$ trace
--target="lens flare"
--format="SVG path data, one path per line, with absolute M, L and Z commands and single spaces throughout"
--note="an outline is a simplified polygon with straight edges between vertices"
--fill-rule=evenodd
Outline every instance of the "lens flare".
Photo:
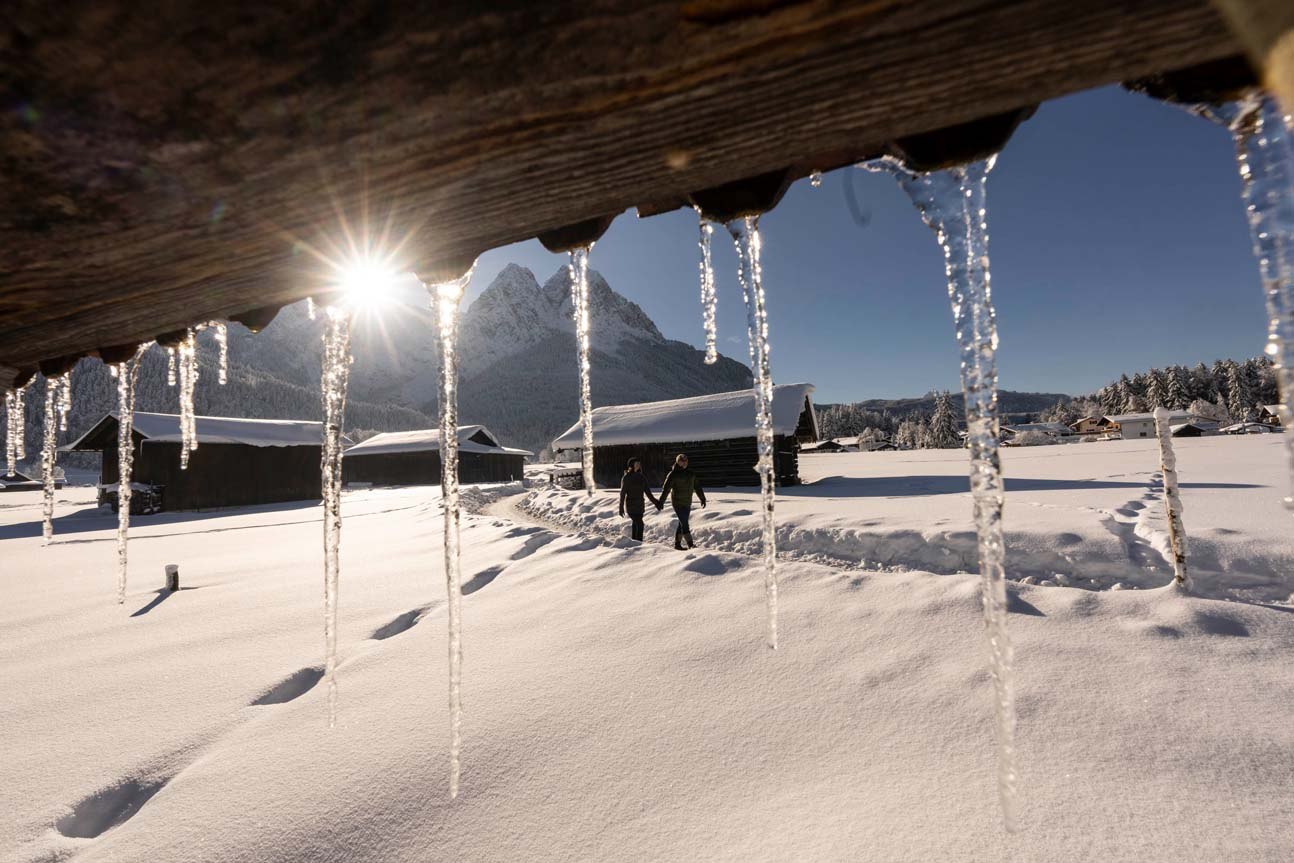
M 366 258 L 361 258 L 348 263 L 339 271 L 338 286 L 342 291 L 348 304 L 356 310 L 375 310 L 391 304 L 399 277 L 393 268 L 383 261 Z

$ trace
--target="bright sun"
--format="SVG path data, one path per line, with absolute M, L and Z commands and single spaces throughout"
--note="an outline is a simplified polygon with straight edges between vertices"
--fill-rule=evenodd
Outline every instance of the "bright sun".
M 339 279 L 339 285 L 344 293 L 349 304 L 357 310 L 365 309 L 372 310 L 389 304 L 392 300 L 398 277 L 396 273 L 383 262 L 365 258 L 357 260 L 342 268 Z

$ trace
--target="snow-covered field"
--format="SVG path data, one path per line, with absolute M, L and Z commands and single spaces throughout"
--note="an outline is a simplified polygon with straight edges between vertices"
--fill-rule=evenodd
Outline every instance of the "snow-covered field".
M 304 504 L 139 518 L 133 534 L 127 605 L 114 604 L 113 518 L 92 509 L 92 489 L 61 491 L 56 543 L 40 547 L 39 502 L 30 493 L 0 495 L 0 656 L 4 697 L 0 704 L 0 858 L 24 861 L 380 861 L 465 860 L 1288 861 L 1294 842 L 1294 617 L 1290 609 L 1292 543 L 1276 438 L 1180 440 L 1185 522 L 1202 591 L 1236 601 L 1179 596 L 1166 583 L 1153 443 L 1121 442 L 1006 452 L 1008 567 L 1014 578 L 1141 590 L 1078 590 L 1024 583 L 1013 586 L 1023 827 L 1014 837 L 1001 832 L 994 785 L 991 709 L 977 590 L 969 524 L 964 452 L 882 453 L 805 458 L 806 485 L 779 495 L 784 550 L 780 651 L 764 648 L 762 571 L 755 557 L 757 491 L 716 491 L 698 524 L 695 553 L 624 540 L 612 495 L 501 487 L 472 495 L 479 513 L 464 519 L 465 719 L 463 794 L 449 802 L 444 606 L 437 493 L 429 489 L 355 491 L 345 496 L 339 720 L 329 730 L 322 664 L 320 507 Z M 179 563 L 184 591 L 158 595 L 164 564 Z M 670 529 L 664 515 L 649 517 L 650 541 Z

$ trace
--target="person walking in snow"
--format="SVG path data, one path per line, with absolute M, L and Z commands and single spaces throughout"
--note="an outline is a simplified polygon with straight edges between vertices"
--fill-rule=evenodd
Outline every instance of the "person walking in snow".
M 706 508 L 706 497 L 696 474 L 688 468 L 688 456 L 681 453 L 676 456 L 674 465 L 664 481 L 660 497 L 662 502 L 668 494 L 678 522 L 675 537 L 675 549 L 686 550 L 683 543 L 686 539 L 687 548 L 694 547 L 690 530 L 689 519 L 693 495 L 699 499 L 702 508 Z M 657 503 L 658 512 L 662 507 L 663 503 Z
M 663 504 L 653 495 L 650 484 L 642 470 L 642 462 L 637 458 L 630 458 L 620 486 L 619 513 L 623 518 L 627 513 L 631 521 L 631 535 L 634 540 L 642 541 L 644 533 L 644 518 L 645 506 L 644 497 L 650 500 L 659 512 Z

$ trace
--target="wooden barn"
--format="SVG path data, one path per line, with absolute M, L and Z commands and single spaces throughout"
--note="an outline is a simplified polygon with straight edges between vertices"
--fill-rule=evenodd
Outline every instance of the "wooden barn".
M 348 449 L 343 458 L 343 478 L 345 482 L 362 482 L 383 485 L 439 485 L 441 481 L 440 432 L 437 428 L 379 434 Z M 533 454 L 528 451 L 503 446 L 492 432 L 482 425 L 467 425 L 458 427 L 459 455 L 459 479 L 461 483 L 522 481 L 525 458 Z
M 199 447 L 190 454 L 187 469 L 180 469 L 181 428 L 179 415 L 135 412 L 133 434 L 135 448 L 132 482 L 159 488 L 162 510 L 192 510 L 321 498 L 320 468 L 322 429 L 321 422 L 198 416 L 194 419 Z M 62 447 L 61 451 L 102 453 L 100 488 L 115 486 L 119 479 L 117 445 L 118 417 L 110 413 L 74 442 Z
M 601 486 L 617 487 L 629 457 L 639 457 L 650 479 L 658 485 L 680 451 L 688 454 L 690 466 L 700 477 L 703 486 L 758 486 L 756 439 L 754 435 L 755 401 L 752 389 L 738 391 L 666 401 L 596 408 L 593 412 L 594 458 L 595 481 Z M 815 387 L 802 383 L 775 386 L 773 409 L 776 481 L 780 485 L 799 484 L 798 459 L 801 444 L 818 441 L 818 424 L 810 397 Z M 583 443 L 582 426 L 578 422 L 551 443 L 554 450 L 580 450 Z

